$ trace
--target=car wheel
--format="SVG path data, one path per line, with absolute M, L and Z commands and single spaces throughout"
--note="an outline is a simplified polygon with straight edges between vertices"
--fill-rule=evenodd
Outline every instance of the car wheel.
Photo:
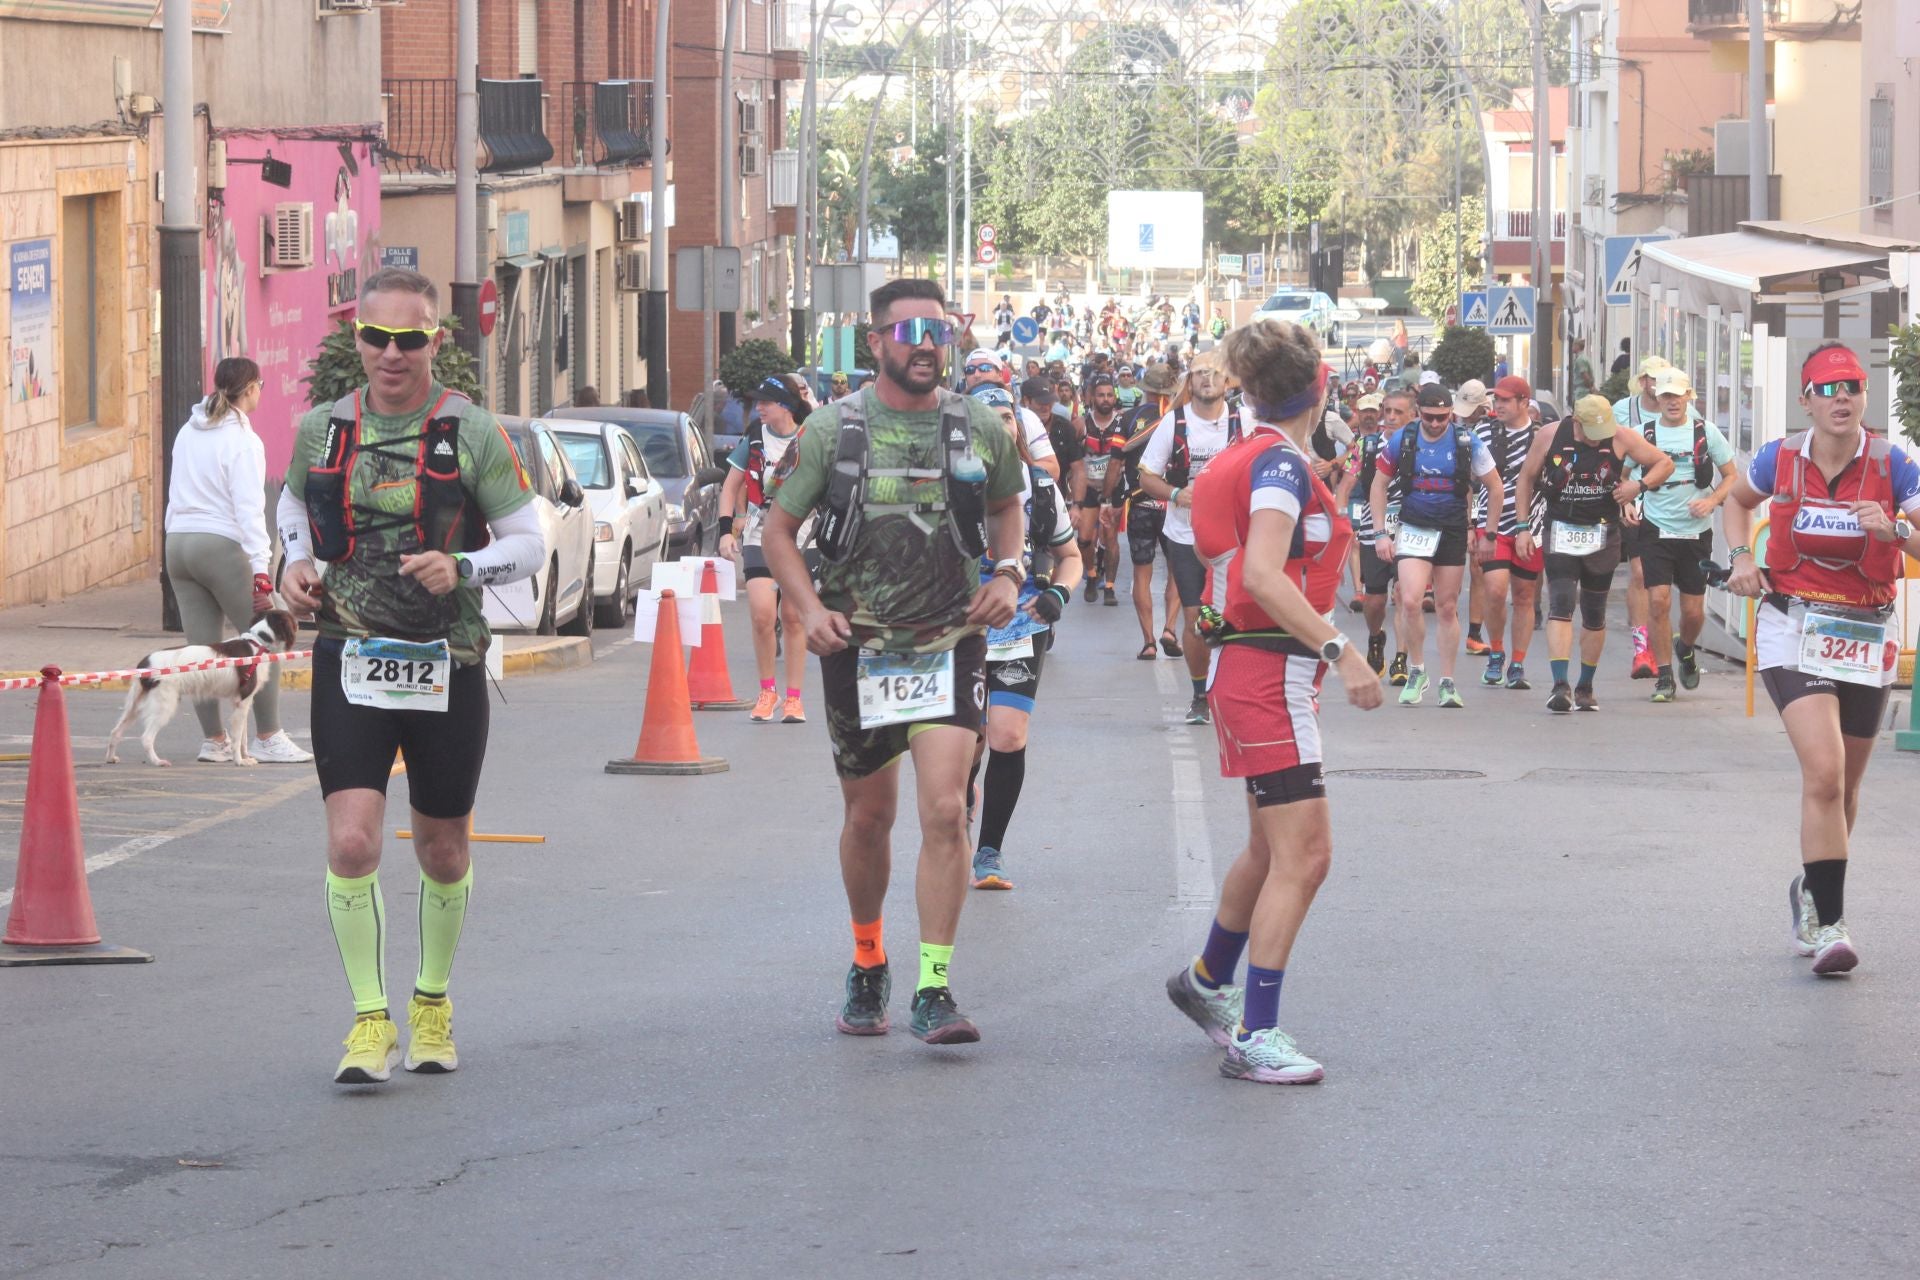
M 536 630 L 539 635 L 551 636 L 557 633 L 557 591 L 558 567 L 557 558 L 549 564 L 545 586 L 546 596 Z
M 591 638 L 594 626 L 594 562 L 590 551 L 586 564 L 586 573 L 582 596 L 577 611 L 562 630 L 567 635 Z
M 622 556 L 614 590 L 608 601 L 600 610 L 600 615 L 596 620 L 599 625 L 614 628 L 624 627 L 628 620 L 631 597 L 630 584 L 630 572 L 631 554 L 630 548 L 623 548 Z

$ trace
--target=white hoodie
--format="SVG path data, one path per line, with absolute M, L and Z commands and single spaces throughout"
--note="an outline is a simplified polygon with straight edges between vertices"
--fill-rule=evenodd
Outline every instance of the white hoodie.
M 241 545 L 255 574 L 267 573 L 273 552 L 265 520 L 265 456 L 263 443 L 252 429 L 245 414 L 234 408 L 217 422 L 206 419 L 206 401 L 195 405 L 186 428 L 177 435 L 173 450 L 171 492 L 165 517 L 165 533 L 202 533 L 223 536 Z

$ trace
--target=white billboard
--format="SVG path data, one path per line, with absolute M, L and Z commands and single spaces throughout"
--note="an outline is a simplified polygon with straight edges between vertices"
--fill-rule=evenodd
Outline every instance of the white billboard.
M 1108 194 L 1109 225 L 1107 255 L 1110 266 L 1125 268 L 1158 268 L 1200 270 L 1204 267 L 1204 202 L 1202 193 L 1193 191 L 1113 191 Z

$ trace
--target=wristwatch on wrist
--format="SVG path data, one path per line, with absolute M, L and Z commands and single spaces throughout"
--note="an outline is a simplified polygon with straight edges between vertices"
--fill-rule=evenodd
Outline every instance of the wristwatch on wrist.
M 1911 536 L 1913 528 L 1910 522 L 1902 516 L 1894 519 L 1893 528 L 1896 542 L 1904 543 Z
M 1348 637 L 1343 633 L 1338 633 L 1320 646 L 1319 655 L 1322 660 L 1330 664 L 1338 661 L 1349 644 Z
M 993 571 L 995 576 L 1006 576 L 1017 588 L 1024 583 L 1026 575 L 1024 566 L 1020 560 L 1016 559 L 999 560 L 995 565 Z
M 455 563 L 459 581 L 468 581 L 473 577 L 474 569 L 469 559 L 465 555 L 457 554 L 452 557 Z

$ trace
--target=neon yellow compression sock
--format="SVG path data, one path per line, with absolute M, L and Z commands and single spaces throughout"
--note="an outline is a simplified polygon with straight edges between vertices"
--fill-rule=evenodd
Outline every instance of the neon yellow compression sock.
M 358 878 L 342 878 L 329 871 L 326 878 L 329 915 L 338 950 L 349 982 L 357 1014 L 379 1013 L 388 1009 L 384 969 L 384 905 L 377 872 Z
M 471 865 L 458 883 L 442 884 L 422 874 L 419 911 L 420 966 L 414 989 L 421 995 L 439 997 L 446 995 L 453 960 L 463 928 L 473 877 Z
M 917 989 L 932 987 L 945 987 L 949 985 L 948 972 L 954 946 L 927 943 L 922 941 L 919 948 L 920 960 L 920 973 Z

